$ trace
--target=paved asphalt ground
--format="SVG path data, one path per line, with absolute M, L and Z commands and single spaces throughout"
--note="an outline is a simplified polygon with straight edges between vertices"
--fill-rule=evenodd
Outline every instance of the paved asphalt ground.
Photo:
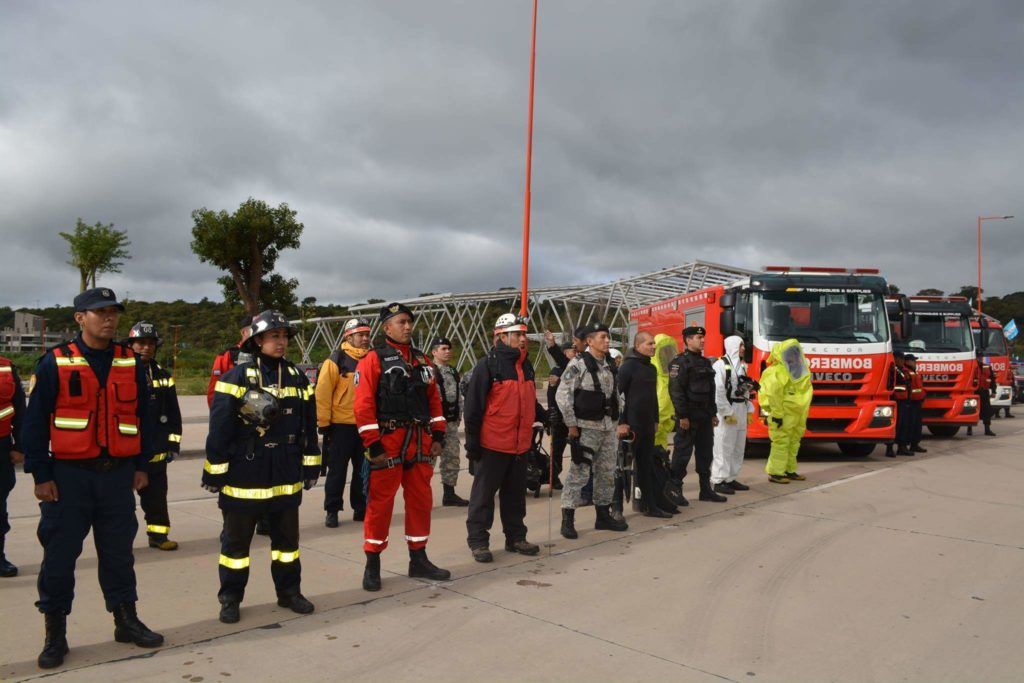
M 136 539 L 141 617 L 166 636 L 166 646 L 154 652 L 116 643 L 97 586 L 95 553 L 89 542 L 78 566 L 78 596 L 69 623 L 70 653 L 63 669 L 44 673 L 34 666 L 42 641 L 42 619 L 32 606 L 41 553 L 34 536 L 38 513 L 26 475 L 12 494 L 8 556 L 22 568 L 20 577 L 0 580 L 0 680 L 28 680 L 46 675 L 69 681 L 327 681 L 366 679 L 388 681 L 1017 681 L 1024 679 L 1024 457 L 1024 416 L 994 423 L 999 436 L 925 441 L 930 453 L 910 458 L 845 459 L 829 447 L 808 448 L 800 466 L 809 481 L 783 486 L 766 482 L 763 454 L 749 454 L 741 478 L 754 488 L 721 504 L 695 502 L 668 523 L 630 514 L 628 533 L 594 532 L 592 508 L 578 512 L 579 541 L 558 537 L 558 500 L 528 499 L 530 539 L 548 546 L 535 558 L 505 554 L 498 529 L 494 564 L 474 564 L 465 545 L 465 509 L 436 507 L 429 556 L 455 574 L 451 582 L 432 584 L 405 577 L 407 554 L 400 541 L 384 552 L 384 591 L 372 595 L 361 590 L 361 527 L 346 516 L 339 530 L 322 527 L 322 487 L 307 494 L 302 509 L 303 592 L 318 605 L 315 614 L 303 618 L 275 606 L 267 539 L 254 540 L 252 576 L 239 625 L 217 622 L 217 560 L 220 517 L 214 498 L 197 487 L 202 460 L 185 458 L 170 465 L 173 537 L 182 544 L 174 554 L 147 549 L 143 533 Z M 202 443 L 202 401 L 187 400 L 185 450 Z M 402 514 L 398 509 L 391 538 L 401 539 Z M 467 497 L 471 477 L 463 474 L 457 488 Z M 691 475 L 686 494 L 697 498 Z

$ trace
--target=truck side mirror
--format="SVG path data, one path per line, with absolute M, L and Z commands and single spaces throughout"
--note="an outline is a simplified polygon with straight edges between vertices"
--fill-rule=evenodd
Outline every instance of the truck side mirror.
M 720 312 L 719 323 L 720 331 L 722 336 L 725 337 L 735 334 L 736 318 L 735 308 L 725 308 Z
M 722 294 L 719 300 L 720 304 L 722 308 L 734 308 L 736 303 L 736 297 L 735 293 L 731 291 L 727 291 Z
M 901 294 L 899 298 L 900 320 L 900 336 L 904 341 L 909 340 L 913 333 L 913 317 L 911 313 L 911 304 L 909 298 L 905 295 Z

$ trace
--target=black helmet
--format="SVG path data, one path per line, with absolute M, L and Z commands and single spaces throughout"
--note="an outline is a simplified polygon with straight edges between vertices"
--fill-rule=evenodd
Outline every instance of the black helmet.
M 260 313 L 252 319 L 252 323 L 250 327 L 250 335 L 243 346 L 242 349 L 252 352 L 256 351 L 255 337 L 265 332 L 276 329 L 286 329 L 290 339 L 295 334 L 296 330 L 282 313 L 278 311 L 269 309 Z
M 254 387 L 247 390 L 242 397 L 242 404 L 239 410 L 239 416 L 244 422 L 262 432 L 269 428 L 277 418 L 279 414 L 278 400 L 274 396 L 258 387 Z
M 128 338 L 128 342 L 139 339 L 154 339 L 158 346 L 161 344 L 162 340 L 158 333 L 156 326 L 148 321 L 140 321 L 130 328 Z

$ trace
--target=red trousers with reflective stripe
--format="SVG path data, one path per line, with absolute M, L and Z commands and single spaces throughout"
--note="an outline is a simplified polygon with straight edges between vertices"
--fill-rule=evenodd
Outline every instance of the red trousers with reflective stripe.
M 433 502 L 430 482 L 434 468 L 428 463 L 418 463 L 407 469 L 400 466 L 369 471 L 367 504 L 364 522 L 364 551 L 378 553 L 386 548 L 396 495 L 400 484 L 403 490 L 405 509 L 405 534 L 409 548 L 413 550 L 425 548 L 430 531 L 431 513 Z

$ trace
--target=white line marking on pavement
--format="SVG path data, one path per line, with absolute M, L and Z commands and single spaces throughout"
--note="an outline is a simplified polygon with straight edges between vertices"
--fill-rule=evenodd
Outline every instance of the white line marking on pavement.
M 843 484 L 874 475 L 890 470 L 892 468 L 887 467 L 838 480 L 803 490 L 801 493 L 807 493 L 819 491 Z

